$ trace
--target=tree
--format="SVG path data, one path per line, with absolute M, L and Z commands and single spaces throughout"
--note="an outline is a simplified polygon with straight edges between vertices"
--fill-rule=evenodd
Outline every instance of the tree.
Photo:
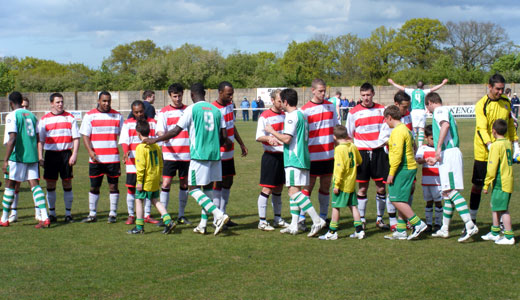
M 447 22 L 446 26 L 448 30 L 448 43 L 452 48 L 454 52 L 456 62 L 467 70 L 475 69 L 480 67 L 487 68 L 499 57 L 509 52 L 511 48 L 507 35 L 504 29 L 499 24 L 471 21 L 462 21 L 458 23 Z
M 433 61 L 438 57 L 441 52 L 440 47 L 441 43 L 446 40 L 448 31 L 446 27 L 439 21 L 435 19 L 423 18 L 418 19 L 413 19 L 406 21 L 400 29 L 396 41 L 398 44 L 398 52 L 411 67 L 417 67 L 424 70 L 430 67 Z
M 135 74 L 137 68 L 140 63 L 154 56 L 163 54 L 162 50 L 156 46 L 154 42 L 150 40 L 141 40 L 139 41 L 135 41 L 128 44 L 119 45 L 111 50 L 111 54 L 104 62 L 111 71 L 118 73 L 130 73 Z
M 499 72 L 505 77 L 508 82 L 520 82 L 520 53 L 516 52 L 518 53 L 513 53 L 502 56 L 497 59 L 493 64 L 491 68 L 491 73 Z
M 10 92 L 14 89 L 14 84 L 15 80 L 13 75 L 10 71 L 8 67 L 4 62 L 0 62 L 0 93 L 4 94 Z
M 357 35 L 347 34 L 346 35 L 342 35 L 330 40 L 328 44 L 332 58 L 332 63 L 336 76 L 334 83 L 339 85 L 348 83 L 352 84 L 359 81 L 361 77 L 361 72 L 358 60 L 359 59 L 358 55 L 362 41 Z
M 320 41 L 310 40 L 310 41 L 299 43 L 292 41 L 288 46 L 281 61 L 281 70 L 288 85 L 293 86 L 297 86 L 310 85 L 312 80 L 316 78 L 321 78 L 327 80 L 330 76 L 332 69 L 332 60 L 329 54 L 329 50 L 327 45 Z

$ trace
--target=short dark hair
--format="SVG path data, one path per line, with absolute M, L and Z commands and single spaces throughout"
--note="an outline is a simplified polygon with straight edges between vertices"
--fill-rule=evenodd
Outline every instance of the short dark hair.
M 150 127 L 148 122 L 144 120 L 138 120 L 136 124 L 136 131 L 142 135 L 143 136 L 149 136 L 150 132 Z
M 334 95 L 337 95 L 341 97 L 341 95 L 342 95 L 340 91 L 336 91 L 336 94 Z
M 503 136 L 507 133 L 508 125 L 506 121 L 502 119 L 497 119 L 494 123 L 492 129 L 494 129 L 497 133 L 498 134 Z
M 361 92 L 366 91 L 371 91 L 373 94 L 375 91 L 373 85 L 367 82 L 366 82 L 361 85 L 360 90 Z
M 421 80 L 420 79 L 417 83 L 417 88 L 422 89 L 424 88 L 424 82 Z
M 336 138 L 339 139 L 347 139 L 348 137 L 348 132 L 345 126 L 341 125 L 336 125 L 333 129 L 333 133 Z
M 142 99 L 143 100 L 145 100 L 150 97 L 156 94 L 155 93 L 155 92 L 151 90 L 146 90 L 143 92 Z
M 134 100 L 131 104 L 131 108 L 135 106 L 142 106 L 144 110 L 144 102 L 140 100 Z
M 194 95 L 199 96 L 202 98 L 204 98 L 206 93 L 204 87 L 205 86 L 201 83 L 194 83 L 193 85 L 192 83 L 190 90 Z
M 184 86 L 179 83 L 172 83 L 168 88 L 168 95 L 175 94 L 183 94 L 184 92 Z
M 50 102 L 53 103 L 56 97 L 57 98 L 62 98 L 62 99 L 64 98 L 62 94 L 60 93 L 52 93 L 50 96 Z
M 107 91 L 102 91 L 99 93 L 98 100 L 101 99 L 102 96 L 105 95 L 110 97 L 111 100 L 111 94 Z
M 505 85 L 505 79 L 501 74 L 497 73 L 496 73 L 490 77 L 489 80 L 489 86 L 490 84 L 493 88 L 496 83 L 504 83 Z
M 435 92 L 430 92 L 432 93 L 428 93 L 425 98 L 425 104 L 428 105 L 431 101 L 431 103 L 435 103 L 442 104 L 442 100 L 439 94 Z
M 511 93 L 511 88 L 507 88 L 506 90 L 505 88 L 505 93 L 506 95 L 510 93 Z
M 326 87 L 326 84 L 324 80 L 319 78 L 317 78 L 312 81 L 311 86 L 312 88 L 316 88 L 317 86 L 321 85 Z
M 384 117 L 390 116 L 393 120 L 400 120 L 401 118 L 401 114 L 399 108 L 395 105 L 389 105 L 384 111 Z
M 424 131 L 424 136 L 426 137 L 431 136 L 433 135 L 433 131 L 432 126 L 430 123 L 429 125 L 425 126 Z
M 219 83 L 218 87 L 218 91 L 220 92 L 224 90 L 226 86 L 227 87 L 233 88 L 233 86 L 230 82 L 226 81 L 223 81 Z
M 23 96 L 22 98 L 22 102 L 25 101 L 30 102 L 28 98 L 29 97 Z
M 280 95 L 282 102 L 285 101 L 287 101 L 288 105 L 292 107 L 296 107 L 298 103 L 298 96 L 296 90 L 289 88 L 288 89 L 284 89 L 280 94 Z
M 8 98 L 9 98 L 9 101 L 15 103 L 13 104 L 21 105 L 22 101 L 23 101 L 23 97 L 21 93 L 17 91 L 15 91 L 11 93 Z
M 400 104 L 404 101 L 408 101 L 409 102 L 411 101 L 411 97 L 406 93 L 403 91 L 398 91 L 394 96 L 394 102 L 396 102 Z

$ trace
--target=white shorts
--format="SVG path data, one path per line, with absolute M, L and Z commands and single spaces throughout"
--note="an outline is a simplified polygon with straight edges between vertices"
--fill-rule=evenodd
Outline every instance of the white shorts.
M 215 181 L 222 181 L 222 166 L 220 160 L 216 161 L 211 161 L 191 160 L 189 165 L 188 176 L 188 186 L 204 186 L 209 184 Z
M 39 163 L 32 163 L 28 164 L 19 162 L 9 161 L 9 180 L 17 181 L 18 182 L 22 182 L 35 179 L 39 179 Z
M 442 201 L 442 195 L 441 186 L 436 186 L 438 185 L 432 186 L 427 186 L 423 185 L 422 187 L 423 191 L 423 197 L 425 201 L 431 201 L 438 202 Z
M 442 191 L 453 190 L 453 189 L 460 190 L 464 190 L 463 177 L 463 163 L 462 154 L 459 148 L 451 148 L 441 152 L 442 163 L 439 164 L 439 174 L 441 185 Z
M 417 128 L 418 127 L 423 128 L 425 127 L 426 119 L 426 111 L 424 110 L 419 109 L 415 109 L 411 111 L 412 125 L 413 128 Z
M 286 167 L 284 168 L 285 172 L 286 184 L 287 187 L 296 186 L 308 186 L 310 182 L 310 170 L 296 168 L 294 167 Z

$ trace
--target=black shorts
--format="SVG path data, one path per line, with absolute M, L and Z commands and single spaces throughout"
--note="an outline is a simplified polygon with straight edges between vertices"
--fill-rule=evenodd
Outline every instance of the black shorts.
M 324 176 L 333 174 L 334 166 L 334 159 L 330 159 L 332 160 L 320 161 L 311 161 L 310 168 L 310 176 L 315 177 Z
M 222 160 L 222 177 L 235 176 L 236 174 L 234 160 L 234 158 L 233 158 L 229 160 Z
M 487 171 L 487 161 L 479 161 L 475 160 L 474 163 L 472 179 L 472 183 L 477 186 L 483 187 Z
M 69 180 L 73 178 L 73 167 L 69 165 L 69 160 L 72 154 L 72 150 L 58 151 L 54 151 L 46 150 L 44 156 L 44 179 L 49 180 L 58 180 L 58 173 L 62 180 Z
M 189 161 L 175 161 L 165 160 L 164 163 L 163 171 L 162 176 L 164 177 L 168 177 L 172 178 L 176 176 L 177 170 L 180 177 L 178 178 L 183 179 L 187 177 L 190 163 Z
M 361 150 L 359 151 L 362 158 L 362 164 L 357 167 L 357 182 L 369 182 L 371 178 L 375 181 L 386 181 L 388 176 L 389 168 L 389 164 L 388 155 L 383 148 L 379 148 L 372 150 Z
M 118 179 L 121 173 L 120 170 L 120 163 L 111 163 L 107 164 L 97 163 L 98 164 L 93 163 L 89 163 L 89 175 L 91 183 L 91 187 L 100 187 L 102 183 L 103 176 L 107 174 L 107 180 L 109 184 L 118 184 Z
M 126 187 L 133 188 L 137 187 L 136 186 L 136 173 L 127 173 L 126 178 Z
M 268 152 L 264 152 L 261 163 L 260 186 L 270 188 L 274 188 L 281 185 L 285 184 L 285 175 L 283 157 L 283 153 L 279 152 L 278 153 Z

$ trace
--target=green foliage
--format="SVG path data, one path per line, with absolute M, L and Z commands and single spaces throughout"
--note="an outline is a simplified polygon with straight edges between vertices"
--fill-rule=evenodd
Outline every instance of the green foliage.
M 288 86 L 309 86 L 312 80 L 316 78 L 320 78 L 327 79 L 331 73 L 332 69 L 332 58 L 329 54 L 329 48 L 323 41 L 310 40 L 310 41 L 299 43 L 292 41 L 289 45 L 281 61 L 281 70 Z
M 520 82 L 520 53 L 516 52 L 502 56 L 496 60 L 491 69 L 491 73 L 499 72 L 510 82 Z
M 0 62 L 0 93 L 3 94 L 7 93 L 13 90 L 14 88 L 14 84 L 15 80 L 13 75 L 10 71 L 8 67 L 4 62 Z

